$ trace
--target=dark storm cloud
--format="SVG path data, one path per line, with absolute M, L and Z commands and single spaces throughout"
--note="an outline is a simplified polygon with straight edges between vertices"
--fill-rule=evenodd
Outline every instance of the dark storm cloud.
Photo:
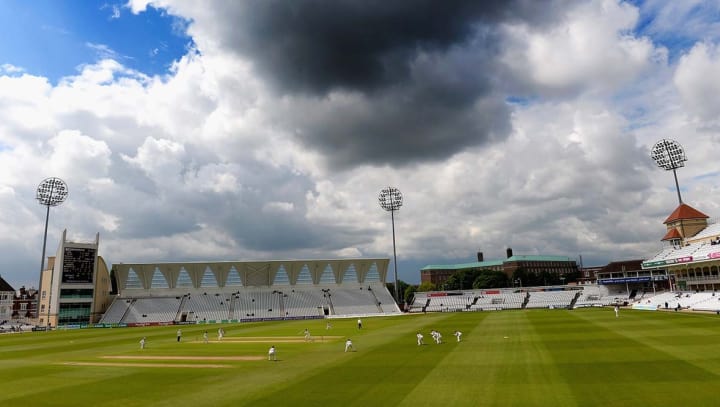
M 341 88 L 364 91 L 408 80 L 409 64 L 419 52 L 441 52 L 473 40 L 480 26 L 491 26 L 499 22 L 517 19 L 543 22 L 552 14 L 554 1 L 510 0 L 487 1 L 467 0 L 446 1 L 426 0 L 398 1 L 376 0 L 295 0 L 262 0 L 245 2 L 237 10 L 222 10 L 221 19 L 232 19 L 235 24 L 223 24 L 220 41 L 227 47 L 251 58 L 258 68 L 257 73 L 266 76 L 286 90 L 323 94 L 335 88 Z
M 405 165 L 420 161 L 444 160 L 468 146 L 479 145 L 506 137 L 510 129 L 509 112 L 503 91 L 498 84 L 500 65 L 496 61 L 504 42 L 497 25 L 502 22 L 522 20 L 530 24 L 548 24 L 559 9 L 556 1 L 505 0 L 501 1 L 447 1 L 423 0 L 405 1 L 367 0 L 361 1 L 271 0 L 235 3 L 232 10 L 216 10 L 212 14 L 225 23 L 211 27 L 221 45 L 251 60 L 257 74 L 290 103 L 277 109 L 275 119 L 293 133 L 307 147 L 321 152 L 334 169 L 352 168 L 359 165 Z M 338 93 L 352 99 L 337 100 Z
M 293 106 L 294 112 L 287 112 L 286 117 L 277 120 L 289 120 L 287 125 L 302 129 L 295 135 L 306 144 L 312 144 L 314 148 L 324 153 L 327 161 L 333 168 L 350 168 L 360 164 L 391 165 L 411 163 L 420 160 L 441 160 L 459 151 L 465 146 L 479 144 L 492 139 L 501 139 L 509 130 L 508 109 L 501 99 L 490 97 L 480 100 L 477 105 L 458 108 L 431 100 L 405 99 L 406 93 L 392 93 L 381 98 L 364 100 L 354 106 L 330 106 L 324 115 L 318 116 L 309 111 L 317 107 L 311 105 L 300 108 Z

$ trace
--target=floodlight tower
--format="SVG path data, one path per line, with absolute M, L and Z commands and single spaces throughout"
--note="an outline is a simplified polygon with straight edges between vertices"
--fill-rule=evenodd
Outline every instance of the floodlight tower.
M 673 171 L 679 203 L 682 204 L 682 200 L 677 176 L 676 169 L 679 168 L 684 167 L 684 162 L 687 161 L 683 148 L 680 144 L 673 140 L 667 139 L 662 139 L 653 146 L 651 153 L 651 157 L 656 163 L 660 167 L 668 171 L 671 170 Z
M 391 213 L 393 248 L 394 264 L 394 284 L 395 298 L 397 303 L 400 304 L 400 301 L 397 272 L 397 264 L 394 221 L 394 211 L 399 210 L 403 203 L 403 197 L 399 189 L 389 186 L 381 191 L 378 198 L 381 207 L 385 210 L 391 212 Z
M 36 198 L 39 202 L 47 208 L 44 233 L 40 274 L 40 279 L 38 291 L 37 311 L 38 319 L 40 315 L 40 303 L 42 295 L 42 273 L 44 270 L 47 234 L 49 218 L 49 211 L 51 206 L 58 206 L 64 202 L 68 195 L 68 189 L 66 183 L 58 178 L 52 177 L 46 179 L 41 182 L 37 189 Z M 49 326 L 50 310 L 50 290 L 52 290 L 52 272 L 51 275 L 50 286 L 48 290 L 48 319 L 45 326 Z

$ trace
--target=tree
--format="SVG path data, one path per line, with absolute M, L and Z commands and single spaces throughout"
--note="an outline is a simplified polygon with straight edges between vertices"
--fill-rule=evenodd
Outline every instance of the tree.
M 404 300 L 406 304 L 411 304 L 414 300 L 414 295 L 417 290 L 417 286 L 412 285 L 408 285 L 405 290 L 404 293 Z
M 425 281 L 427 282 L 422 282 L 417 288 L 417 292 L 422 292 L 435 291 L 437 288 L 435 284 L 431 282 Z
M 473 272 L 469 270 L 461 270 L 451 275 L 445 282 L 443 286 L 443 290 L 454 290 L 471 289 L 474 278 Z
M 398 292 L 401 296 L 400 301 L 402 301 L 402 296 L 409 284 L 401 280 L 398 280 Z M 387 282 L 386 285 L 387 288 L 393 297 L 395 297 L 395 294 L 394 283 L 390 282 Z
M 507 287 L 509 282 L 507 275 L 503 271 L 487 270 L 482 270 L 477 277 L 473 282 L 472 287 L 475 289 L 498 288 Z
M 531 274 L 526 272 L 524 268 L 517 268 L 512 275 L 512 285 L 517 287 L 518 286 L 530 286 L 534 285 L 534 278 L 531 278 Z

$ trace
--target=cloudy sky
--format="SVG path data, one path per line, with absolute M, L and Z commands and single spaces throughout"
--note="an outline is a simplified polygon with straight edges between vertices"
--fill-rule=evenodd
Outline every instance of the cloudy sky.
M 47 177 L 63 178 L 70 190 L 66 203 L 51 210 L 47 254 L 54 254 L 63 228 L 73 241 L 89 241 L 100 233 L 100 254 L 109 262 L 283 259 L 392 256 L 391 216 L 379 207 L 377 195 L 388 184 L 402 190 L 405 205 L 395 214 L 399 278 L 417 283 L 422 265 L 474 261 L 478 249 L 489 259 L 501 259 L 509 246 L 517 254 L 565 255 L 591 265 L 650 256 L 660 249 L 664 218 L 678 205 L 672 173 L 658 169 L 649 157 L 654 143 L 667 137 L 684 145 L 689 162 L 678 173 L 684 201 L 712 217 L 720 216 L 720 2 L 716 1 L 516 0 L 511 1 L 259 0 L 234 1 L 132 0 L 126 3 L 8 0 L 0 10 L 0 148 L 0 274 L 15 287 L 38 285 L 45 211 L 35 198 L 36 186 Z

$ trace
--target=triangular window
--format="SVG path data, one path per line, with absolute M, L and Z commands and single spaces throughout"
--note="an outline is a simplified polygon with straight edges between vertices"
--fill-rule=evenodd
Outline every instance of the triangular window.
M 380 277 L 376 263 L 372 263 L 369 269 L 367 274 L 366 274 L 364 282 L 380 282 Z
M 184 267 L 181 267 L 181 269 L 178 276 L 177 285 L 178 288 L 183 287 L 193 287 L 192 281 L 187 271 Z
M 273 284 L 280 285 L 289 285 L 290 283 L 288 275 L 284 267 L 284 265 L 281 265 L 278 270 L 275 276 L 275 278 Z
M 350 264 L 346 270 L 343 276 L 342 282 L 347 283 L 357 283 L 358 281 L 357 273 L 354 264 Z
M 207 266 L 204 272 L 201 282 L 201 287 L 218 287 L 217 279 L 212 271 L 209 266 Z
M 243 284 L 240 277 L 239 273 L 235 267 L 231 266 L 227 279 L 226 284 L 226 286 L 242 286 Z
M 143 287 L 141 282 L 136 272 L 131 268 L 130 267 L 128 274 L 125 288 L 128 289 L 142 289 Z
M 328 264 L 324 270 L 320 278 L 320 283 L 323 284 L 329 284 L 336 283 L 335 276 L 334 276 L 332 268 L 330 264 Z
M 298 285 L 309 284 L 307 285 L 313 284 L 312 275 L 311 277 L 310 271 L 306 263 L 301 269 L 296 282 L 296 285 Z
M 169 288 L 168 282 L 167 281 L 165 277 L 159 269 L 160 268 L 156 267 L 152 278 L 151 288 Z

